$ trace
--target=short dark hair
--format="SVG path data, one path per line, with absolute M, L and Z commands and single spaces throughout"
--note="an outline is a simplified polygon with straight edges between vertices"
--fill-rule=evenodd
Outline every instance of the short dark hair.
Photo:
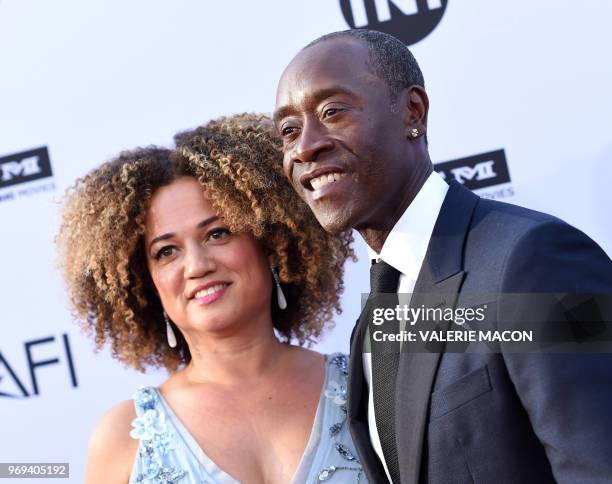
M 305 49 L 324 41 L 345 37 L 353 38 L 364 43 L 368 48 L 370 55 L 370 66 L 373 73 L 387 83 L 393 96 L 397 95 L 400 90 L 415 85 L 424 87 L 424 79 L 420 68 L 413 55 L 403 42 L 389 34 L 377 31 L 365 29 L 353 29 L 325 34 L 308 44 Z

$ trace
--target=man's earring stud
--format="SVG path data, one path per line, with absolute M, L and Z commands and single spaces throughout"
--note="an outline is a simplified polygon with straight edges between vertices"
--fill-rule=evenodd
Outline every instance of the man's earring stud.
M 412 128 L 410 133 L 412 138 L 417 138 L 419 135 L 419 130 L 416 128 Z

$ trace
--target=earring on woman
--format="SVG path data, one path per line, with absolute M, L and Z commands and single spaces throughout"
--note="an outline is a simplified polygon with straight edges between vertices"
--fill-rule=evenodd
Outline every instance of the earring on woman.
M 177 344 L 176 336 L 170 324 L 170 322 L 169 318 L 167 314 L 164 309 L 163 314 L 163 315 L 166 325 L 166 332 L 167 340 L 169 347 L 174 348 L 178 345 Z
M 277 303 L 280 309 L 283 310 L 287 308 L 287 302 L 284 294 L 281 287 L 276 267 L 272 266 L 270 267 L 276 287 L 277 299 Z

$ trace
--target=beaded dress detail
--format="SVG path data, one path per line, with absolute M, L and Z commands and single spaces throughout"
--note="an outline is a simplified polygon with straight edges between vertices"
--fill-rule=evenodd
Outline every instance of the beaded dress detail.
M 157 484 L 241 484 L 216 465 L 203 451 L 155 387 L 142 387 L 134 397 L 137 418 L 132 422 L 131 437 L 141 440 L 139 446 L 129 483 Z M 290 484 L 323 483 L 337 484 L 354 483 L 368 484 L 352 442 L 346 421 L 346 380 L 348 371 L 348 358 L 345 354 L 337 353 L 326 357 L 326 368 L 325 377 L 310 437 L 293 478 Z

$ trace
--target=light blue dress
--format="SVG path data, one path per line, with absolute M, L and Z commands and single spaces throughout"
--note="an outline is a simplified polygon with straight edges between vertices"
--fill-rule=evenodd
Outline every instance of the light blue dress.
M 132 422 L 133 429 L 129 435 L 140 440 L 139 448 L 129 483 L 162 484 L 205 484 L 239 484 L 239 482 L 221 469 L 207 456 L 181 422 L 155 387 L 142 387 L 134 397 L 137 418 Z M 325 377 L 310 437 L 303 455 L 291 483 L 298 484 L 327 482 L 334 483 L 367 483 L 348 431 L 346 411 L 346 384 L 348 361 L 347 355 L 337 353 L 326 357 L 326 368 Z

